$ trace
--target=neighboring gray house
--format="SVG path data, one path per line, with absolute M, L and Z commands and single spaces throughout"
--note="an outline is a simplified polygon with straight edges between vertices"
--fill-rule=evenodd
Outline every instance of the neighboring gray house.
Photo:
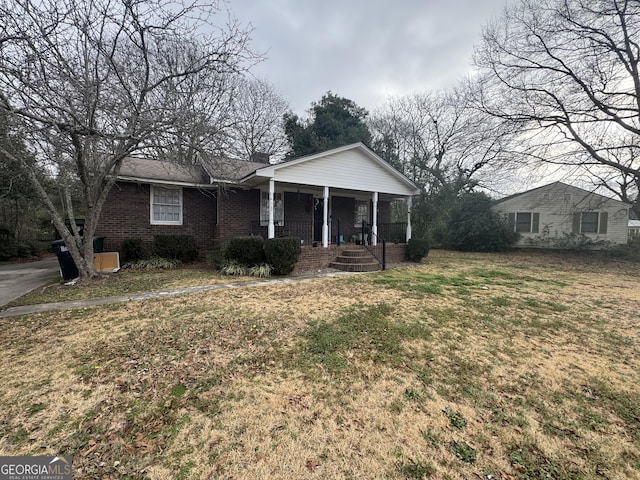
M 560 182 L 555 182 L 544 186 L 506 197 L 496 202 L 494 210 L 504 215 L 512 229 L 522 235 L 517 245 L 554 248 L 560 248 L 578 244 L 592 244 L 603 246 L 610 244 L 622 244 L 627 242 L 630 205 L 620 201 Z

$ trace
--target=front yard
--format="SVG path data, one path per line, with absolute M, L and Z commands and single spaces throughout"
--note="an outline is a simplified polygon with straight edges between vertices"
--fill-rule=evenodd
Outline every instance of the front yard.
M 542 478 L 640 478 L 640 382 L 639 327 L 640 283 L 636 265 L 585 261 L 562 256 L 518 254 L 491 255 L 432 252 L 423 264 L 364 275 L 309 280 L 283 285 L 255 287 L 0 320 L 3 359 L 0 365 L 0 455 L 73 454 L 74 479 L 363 478 L 537 479 Z

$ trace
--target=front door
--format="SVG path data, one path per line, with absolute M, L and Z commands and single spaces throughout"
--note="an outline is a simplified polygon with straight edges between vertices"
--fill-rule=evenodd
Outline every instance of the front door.
M 324 198 L 314 198 L 314 207 L 313 216 L 314 220 L 313 237 L 313 242 L 322 242 L 322 234 L 324 203 Z

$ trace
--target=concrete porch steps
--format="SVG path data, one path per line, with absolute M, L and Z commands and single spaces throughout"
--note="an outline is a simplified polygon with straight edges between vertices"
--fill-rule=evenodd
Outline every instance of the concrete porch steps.
M 363 247 L 359 247 L 361 248 L 344 250 L 338 255 L 334 261 L 330 263 L 330 267 L 339 270 L 349 272 L 369 272 L 381 270 L 381 264 Z

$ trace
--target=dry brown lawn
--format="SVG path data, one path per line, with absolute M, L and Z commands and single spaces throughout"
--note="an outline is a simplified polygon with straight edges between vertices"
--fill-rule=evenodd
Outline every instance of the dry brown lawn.
M 639 332 L 640 282 L 637 264 L 592 261 L 585 257 L 525 254 L 496 255 L 432 252 L 424 263 L 371 274 L 211 292 L 161 300 L 42 314 L 1 320 L 0 455 L 73 455 L 75 479 L 281 479 L 374 479 L 433 478 L 443 479 L 640 478 L 640 377 Z

